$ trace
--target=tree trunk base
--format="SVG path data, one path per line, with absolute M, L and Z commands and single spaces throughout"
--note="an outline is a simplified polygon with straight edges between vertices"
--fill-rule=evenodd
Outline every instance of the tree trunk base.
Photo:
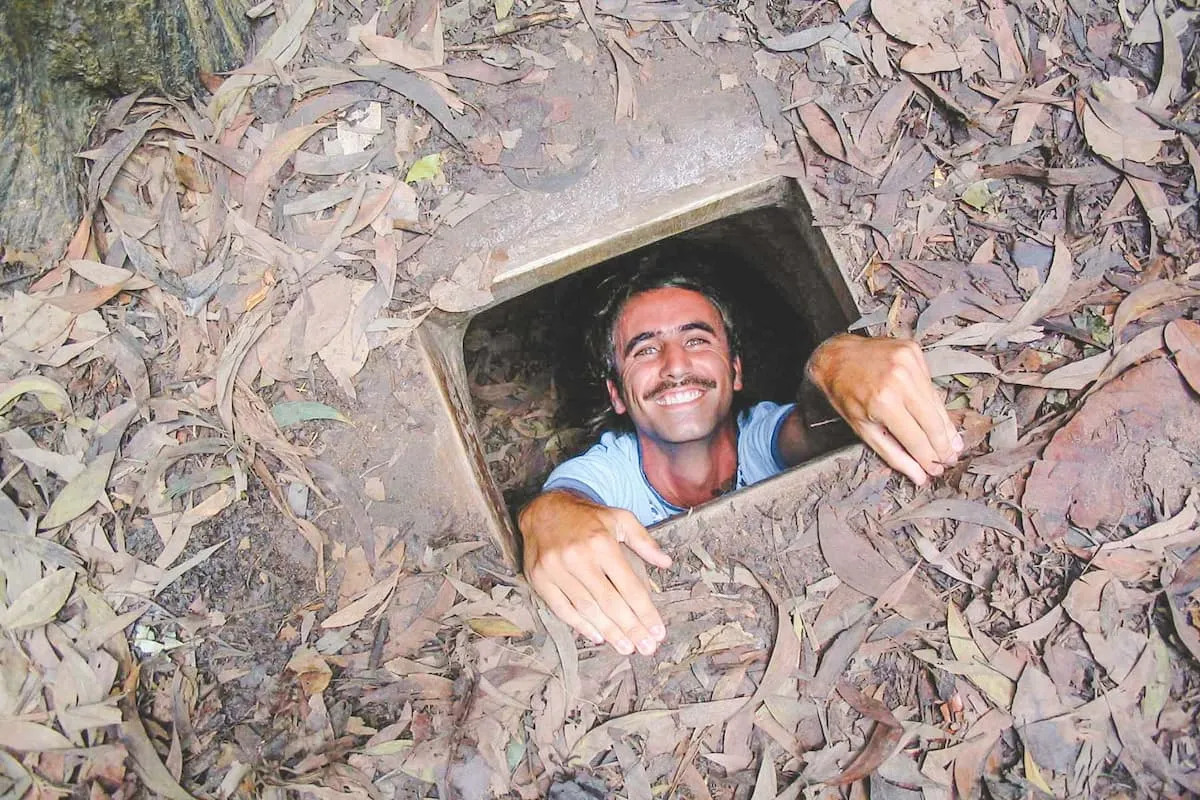
M 87 145 L 88 136 L 105 104 L 115 97 L 139 90 L 185 97 L 200 87 L 200 73 L 223 71 L 242 63 L 249 29 L 245 0 L 11 0 L 0 3 L 0 245 L 12 260 L 51 260 L 59 255 L 72 234 L 84 209 L 81 188 L 82 163 L 76 154 Z

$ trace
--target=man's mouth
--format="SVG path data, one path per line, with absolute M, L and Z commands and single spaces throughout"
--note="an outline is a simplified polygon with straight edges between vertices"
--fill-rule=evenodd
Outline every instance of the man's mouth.
M 660 406 L 676 406 L 692 402 L 700 398 L 705 391 L 717 388 L 716 382 L 695 377 L 691 377 L 677 383 L 664 383 L 657 386 L 646 395 L 647 400 L 654 402 Z
M 702 396 L 703 392 L 699 389 L 689 388 L 664 393 L 657 398 L 655 402 L 661 406 L 674 406 L 690 402 L 697 399 Z

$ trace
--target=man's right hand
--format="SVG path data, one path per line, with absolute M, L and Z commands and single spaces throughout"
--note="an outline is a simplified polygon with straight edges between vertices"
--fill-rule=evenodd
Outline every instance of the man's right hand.
M 553 490 L 543 493 L 522 510 L 518 522 L 524 538 L 525 575 L 532 586 L 556 615 L 593 643 L 609 642 L 618 652 L 627 655 L 636 650 L 648 656 L 665 637 L 665 627 L 646 586 L 630 566 L 621 547 L 625 545 L 648 563 L 667 569 L 672 561 L 630 512 L 599 505 L 569 491 Z

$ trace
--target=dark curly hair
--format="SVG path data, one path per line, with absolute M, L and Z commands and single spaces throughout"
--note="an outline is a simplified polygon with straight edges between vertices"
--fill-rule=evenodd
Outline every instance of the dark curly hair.
M 622 390 L 617 364 L 616 344 L 614 340 L 615 327 L 624 309 L 631 299 L 645 292 L 667 288 L 682 288 L 700 293 L 713 305 L 721 318 L 730 350 L 731 361 L 741 354 L 741 340 L 734 307 L 721 290 L 716 276 L 719 268 L 711 251 L 701 243 L 669 242 L 655 246 L 647 253 L 636 253 L 598 284 L 597 292 L 602 299 L 595 311 L 595 318 L 587 333 L 586 343 L 593 382 L 603 388 L 605 380 L 611 380 Z M 618 415 L 607 406 L 590 420 L 588 426 L 594 434 L 604 429 L 633 430 L 632 424 L 626 415 Z M 744 406 L 735 398 L 735 411 Z

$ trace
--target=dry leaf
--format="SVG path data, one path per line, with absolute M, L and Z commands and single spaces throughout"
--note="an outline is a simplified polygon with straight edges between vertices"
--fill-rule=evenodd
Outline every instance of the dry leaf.
M 1178 319 L 1169 323 L 1164 330 L 1165 343 L 1173 355 L 1175 364 L 1195 392 L 1200 393 L 1200 322 Z
M 955 7 L 950 0 L 871 0 L 871 13 L 886 32 L 895 38 L 913 45 L 925 45 L 936 39 L 939 33 L 947 29 L 947 18 Z
M 1020 539 L 1023 534 L 1002 513 L 979 502 L 960 498 L 947 498 L 938 500 L 932 500 L 925 504 L 916 508 L 903 510 L 891 518 L 893 522 L 926 518 L 945 518 L 972 523 L 997 530 Z
M 332 671 L 325 659 L 316 651 L 308 647 L 301 647 L 292 655 L 285 668 L 295 674 L 305 695 L 309 697 L 319 694 L 327 688 L 332 676 Z
M 985 374 L 994 375 L 999 373 L 998 369 L 987 359 L 975 354 L 947 347 L 938 347 L 924 351 L 924 356 L 931 375 L 934 378 L 958 374 Z
M 32 393 L 47 410 L 61 417 L 70 415 L 71 403 L 69 395 L 57 382 L 39 375 L 29 375 L 0 384 L 0 413 L 6 412 L 14 401 L 23 394 Z
M 1128 78 L 1111 78 L 1091 85 L 1092 93 L 1082 111 L 1082 126 L 1088 143 L 1096 153 L 1114 161 L 1129 160 L 1145 163 L 1154 159 L 1160 150 L 1162 142 L 1174 138 L 1175 134 L 1160 127 L 1137 108 L 1138 94 L 1136 85 Z
M 342 627 L 357 624 L 373 609 L 385 602 L 395 588 L 399 578 L 398 572 L 378 583 L 353 602 L 339 609 L 321 623 L 321 627 L 326 629 Z
M 58 569 L 51 572 L 30 586 L 17 597 L 8 608 L 0 612 L 0 626 L 11 631 L 18 631 L 42 626 L 54 619 L 70 595 L 76 576 L 74 569 Z
M 242 197 L 243 199 L 241 215 L 247 222 L 254 224 L 268 192 L 271 179 L 296 150 L 317 132 L 326 127 L 330 123 L 315 123 L 310 125 L 305 125 L 285 131 L 265 147 L 258 161 L 246 176 Z
M 29 721 L 8 719 L 0 723 L 0 746 L 16 752 L 40 752 L 73 748 L 73 743 L 61 734 L 49 727 Z
M 526 631 L 503 617 L 494 616 L 468 618 L 466 622 L 469 627 L 481 636 L 490 637 L 521 637 L 526 635 Z
M 115 450 L 96 456 L 79 475 L 69 482 L 55 498 L 45 516 L 39 524 L 39 528 L 46 530 L 62 526 L 86 512 L 104 496 L 109 477 L 116 455 Z
M 1016 332 L 1021 331 L 1053 310 L 1065 295 L 1072 279 L 1073 265 L 1073 258 L 1067 243 L 1060 237 L 1055 237 L 1054 252 L 1048 276 L 1045 283 L 1033 292 L 1012 320 L 1005 324 L 991 336 L 989 343 L 993 344 Z
M 1180 284 L 1167 280 L 1155 280 L 1141 285 L 1127 295 L 1115 312 L 1111 328 L 1113 342 L 1119 343 L 1126 326 L 1160 305 L 1180 299 L 1200 295 L 1200 289 Z
M 903 56 L 899 63 L 901 69 L 907 72 L 917 74 L 926 74 L 956 70 L 962 67 L 958 54 L 954 51 L 943 47 L 935 48 L 928 45 L 921 45 L 912 49 Z

